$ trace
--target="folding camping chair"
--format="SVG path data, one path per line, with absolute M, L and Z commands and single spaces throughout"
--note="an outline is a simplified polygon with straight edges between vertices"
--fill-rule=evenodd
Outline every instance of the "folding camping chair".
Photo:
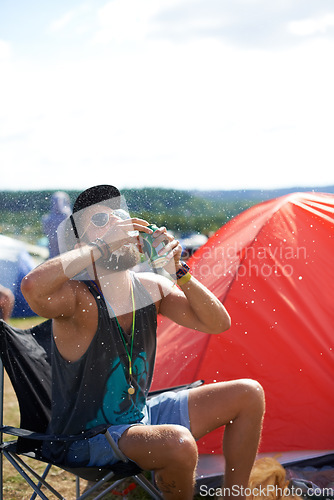
M 65 498 L 49 484 L 46 479 L 53 464 L 81 478 L 95 482 L 92 486 L 80 496 L 80 484 L 78 478 L 76 491 L 77 499 L 83 500 L 100 488 L 105 485 L 105 489 L 94 498 L 100 499 L 119 485 L 125 478 L 130 477 L 138 484 L 154 499 L 162 499 L 161 494 L 152 482 L 148 480 L 137 465 L 127 459 L 118 448 L 107 430 L 107 426 L 95 428 L 77 436 L 57 436 L 45 434 L 51 414 L 51 319 L 29 329 L 21 329 L 12 327 L 0 319 L 0 352 L 1 356 L 0 377 L 0 432 L 1 436 L 0 445 L 1 456 L 0 483 L 0 500 L 3 499 L 2 459 L 4 455 L 34 491 L 31 500 L 38 496 L 44 500 L 48 500 L 45 489 L 60 499 Z M 119 458 L 119 462 L 112 466 L 100 468 L 96 467 L 71 468 L 61 463 L 50 463 L 42 454 L 42 443 L 46 440 L 68 441 L 88 438 L 100 432 L 104 432 L 110 444 Z M 3 365 L 13 385 L 19 404 L 20 414 L 20 429 L 3 425 Z M 26 461 L 27 457 L 47 464 L 42 475 L 38 474 Z M 3 442 L 3 434 L 7 434 L 17 437 L 14 441 Z M 201 385 L 201 380 L 187 386 L 179 386 L 173 390 Z

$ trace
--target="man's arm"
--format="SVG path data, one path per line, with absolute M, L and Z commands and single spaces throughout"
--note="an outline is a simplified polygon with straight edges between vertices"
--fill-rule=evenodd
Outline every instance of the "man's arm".
M 196 279 L 192 276 L 188 281 L 183 279 L 179 281 L 177 286 L 166 278 L 156 275 L 158 280 L 162 298 L 158 305 L 158 312 L 174 321 L 176 323 L 189 328 L 212 334 L 218 334 L 228 329 L 231 324 L 230 316 L 223 305 L 214 294 Z M 175 239 L 173 235 L 167 233 L 166 227 L 161 227 L 152 234 L 156 241 L 152 245 L 156 247 L 163 241 L 167 242 L 163 251 L 169 253 L 169 262 L 165 267 L 166 272 L 173 274 L 179 270 L 182 266 L 180 260 L 182 252 L 182 248 L 178 240 Z
M 178 288 L 176 285 L 169 289 L 169 294 L 165 286 L 170 286 L 164 282 L 164 296 L 161 301 L 159 307 L 159 313 L 169 318 L 177 324 L 206 333 L 215 334 L 221 333 L 229 328 L 231 324 L 230 316 L 223 305 L 213 293 L 212 293 L 193 276 L 189 281 Z
M 34 312 L 43 317 L 49 318 L 66 317 L 73 316 L 75 309 L 77 297 L 76 293 L 81 284 L 77 280 L 69 280 L 83 270 L 91 263 L 91 251 L 95 252 L 95 259 L 98 249 L 92 249 L 88 244 L 83 247 L 78 248 L 56 257 L 45 262 L 28 273 L 28 275 L 22 280 L 21 287 L 22 292 L 27 301 Z

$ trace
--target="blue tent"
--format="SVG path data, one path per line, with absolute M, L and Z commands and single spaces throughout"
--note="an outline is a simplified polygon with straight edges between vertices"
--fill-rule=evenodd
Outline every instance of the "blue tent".
M 15 297 L 15 303 L 12 317 L 30 317 L 35 315 L 35 314 L 28 305 L 21 292 L 20 285 L 23 278 L 28 272 L 36 266 L 35 262 L 29 253 L 23 242 L 14 239 L 6 236 L 0 235 L 0 283 L 11 290 Z

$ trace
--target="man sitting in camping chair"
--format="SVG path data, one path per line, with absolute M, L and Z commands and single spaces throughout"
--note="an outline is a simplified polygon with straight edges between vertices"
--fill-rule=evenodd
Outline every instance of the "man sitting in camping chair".
M 73 208 L 73 214 L 59 231 L 63 253 L 32 270 L 22 282 L 22 291 L 33 310 L 42 317 L 53 318 L 53 352 L 52 364 L 53 392 L 51 432 L 55 434 L 76 434 L 100 424 L 110 424 L 109 431 L 121 451 L 144 470 L 154 470 L 157 484 L 166 499 L 192 499 L 197 458 L 197 439 L 225 424 L 223 449 L 226 461 L 224 486 L 231 489 L 233 485 L 246 486 L 258 447 L 264 409 L 264 398 L 261 386 L 253 380 L 241 380 L 204 385 L 195 389 L 169 393 L 146 400 L 152 378 L 156 345 L 157 313 L 166 316 L 178 324 L 210 334 L 219 334 L 230 327 L 230 318 L 224 307 L 215 296 L 190 274 L 188 267 L 180 259 L 182 246 L 163 227 L 153 232 L 145 220 L 130 217 L 124 209 L 123 200 L 117 188 L 103 185 L 89 188 L 78 196 Z M 54 458 L 65 452 L 67 461 L 74 466 L 101 466 L 118 461 L 103 434 L 92 438 L 71 443 L 65 451 L 63 445 L 44 445 L 44 451 Z M 167 255 L 164 270 L 157 272 L 133 272 L 132 268 L 138 264 L 143 241 L 138 235 L 153 235 L 153 247 L 164 247 L 161 252 Z

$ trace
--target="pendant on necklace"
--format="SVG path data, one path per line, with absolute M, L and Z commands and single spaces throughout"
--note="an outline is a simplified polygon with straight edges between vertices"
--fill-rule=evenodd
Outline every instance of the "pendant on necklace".
M 133 395 L 135 393 L 135 389 L 131 384 L 128 389 L 128 393 L 129 395 Z

